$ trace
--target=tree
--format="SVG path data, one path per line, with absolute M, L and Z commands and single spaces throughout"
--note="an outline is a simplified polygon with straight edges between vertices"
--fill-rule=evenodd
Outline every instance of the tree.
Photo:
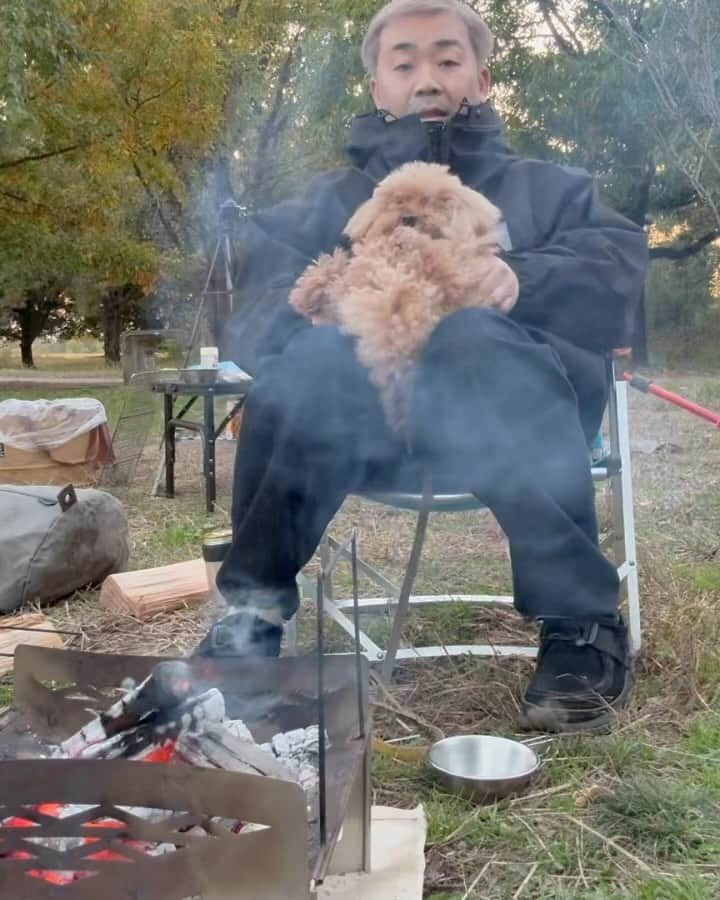
M 73 336 L 77 329 L 77 321 L 74 315 L 72 299 L 66 295 L 57 285 L 49 284 L 42 288 L 32 289 L 27 291 L 20 304 L 5 311 L 5 322 L 0 321 L 0 336 L 8 340 L 17 340 L 20 344 L 22 365 L 29 368 L 34 368 L 33 343 L 42 334 L 48 332 L 55 333 L 63 337 Z
M 250 212 L 302 190 L 316 171 L 339 164 L 349 118 L 370 105 L 358 54 L 361 35 L 381 0 L 161 0 L 6 0 L 0 11 L 0 110 L 0 175 L 0 308 L 20 309 L 31 291 L 43 294 L 50 283 L 72 298 L 77 315 L 87 315 L 104 334 L 108 359 L 116 358 L 119 332 L 139 309 L 190 305 L 203 283 L 215 243 L 218 207 L 231 196 Z M 530 0 L 514 5 L 502 0 L 473 0 L 498 34 L 498 52 L 493 64 L 497 101 L 508 126 L 508 137 L 518 151 L 590 169 L 613 204 L 641 225 L 648 216 L 675 214 L 692 223 L 685 238 L 652 249 L 656 259 L 703 252 L 718 226 L 711 218 L 716 140 L 716 60 L 705 51 L 703 23 L 713 0 Z M 672 119 L 672 128 L 656 127 L 668 96 L 688 120 Z M 679 73 L 661 60 L 674 60 L 682 47 L 688 61 Z M 704 84 L 702 102 L 690 96 L 694 84 Z M 701 166 L 698 148 L 691 135 L 706 149 Z
M 28 105 L 35 78 L 50 79 L 55 77 L 65 64 L 77 57 L 76 32 L 70 14 L 70 4 L 64 0 L 46 0 L 39 4 L 31 0 L 5 0 L 0 7 L 0 91 L 1 109 L 0 152 L 7 156 L 12 150 L 21 151 L 26 138 L 34 129 L 35 123 Z
M 618 4 L 595 0 L 611 28 L 617 31 L 622 41 L 618 51 L 625 70 L 644 78 L 650 85 L 659 114 L 647 123 L 658 142 L 664 143 L 668 158 L 683 177 L 696 202 L 707 211 L 711 229 L 691 244 L 681 256 L 670 254 L 670 258 L 680 258 L 701 250 L 720 235 L 720 56 L 717 51 L 720 40 L 720 23 L 715 5 L 707 0 L 678 0 L 660 5 L 657 25 L 649 34 L 637 28 Z
M 192 250 L 181 213 L 187 189 L 178 173 L 182 166 L 190 168 L 209 153 L 219 120 L 226 63 L 216 45 L 227 36 L 224 15 L 239 4 L 214 0 L 172 0 L 162 3 L 152 0 L 52 0 L 41 23 L 33 18 L 31 4 L 15 0 L 2 13 L 11 25 L 22 14 L 20 34 L 28 37 L 0 83 L 3 101 L 12 105 L 14 139 L 0 142 L 0 305 L 16 309 L 29 291 L 41 290 L 50 278 L 83 295 L 80 305 L 88 309 L 117 285 L 140 284 L 161 276 L 167 249 Z M 73 37 L 72 52 L 57 51 L 68 34 Z
M 632 85 L 641 82 L 654 108 L 643 120 L 643 129 L 652 136 L 660 148 L 670 182 L 680 186 L 681 203 L 694 227 L 689 241 L 680 246 L 652 246 L 651 258 L 684 260 L 704 250 L 720 237 L 720 59 L 717 50 L 720 28 L 716 11 L 709 0 L 658 0 L 650 4 L 636 4 L 635 14 L 626 1 L 586 0 L 606 21 L 606 43 L 613 46 L 621 71 Z M 623 102 L 629 107 L 627 91 Z M 706 297 L 711 292 L 708 279 Z M 641 322 L 644 334 L 645 318 Z
M 689 216 L 692 224 L 686 243 L 653 245 L 652 256 L 657 259 L 683 256 L 703 250 L 715 236 L 701 210 L 705 204 L 668 138 L 673 131 L 660 99 L 651 67 L 639 64 L 638 47 L 663 46 L 662 58 L 668 71 L 676 67 L 678 48 L 667 43 L 683 6 L 703 7 L 702 16 L 708 16 L 709 0 L 609 0 L 534 0 L 515 7 L 509 16 L 502 1 L 482 3 L 499 35 L 499 54 L 492 70 L 500 80 L 498 95 L 507 120 L 511 142 L 522 152 L 588 169 L 597 179 L 608 201 L 642 227 L 655 217 L 670 214 Z M 636 324 L 635 355 L 645 357 L 645 310 L 642 304 Z M 699 72 L 684 78 L 684 92 L 693 93 Z M 678 108 L 683 108 L 683 94 L 678 96 Z

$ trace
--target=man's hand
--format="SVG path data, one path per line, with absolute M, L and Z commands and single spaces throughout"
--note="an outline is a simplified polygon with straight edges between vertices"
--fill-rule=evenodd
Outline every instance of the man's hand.
M 509 313 L 516 304 L 519 293 L 519 282 L 514 272 L 506 262 L 499 257 L 493 257 L 488 263 L 487 272 L 478 287 L 479 294 L 485 305 L 496 309 L 505 314 Z

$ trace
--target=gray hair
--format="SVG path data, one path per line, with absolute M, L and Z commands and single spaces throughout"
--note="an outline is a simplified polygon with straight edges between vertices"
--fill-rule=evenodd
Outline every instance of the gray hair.
M 461 0 L 390 0 L 372 18 L 362 45 L 361 54 L 364 67 L 369 74 L 374 75 L 377 68 L 380 38 L 383 29 L 391 21 L 403 16 L 419 14 L 438 14 L 450 12 L 456 14 L 465 24 L 468 30 L 470 40 L 480 66 L 484 66 L 493 52 L 495 37 L 489 27 L 477 12 Z

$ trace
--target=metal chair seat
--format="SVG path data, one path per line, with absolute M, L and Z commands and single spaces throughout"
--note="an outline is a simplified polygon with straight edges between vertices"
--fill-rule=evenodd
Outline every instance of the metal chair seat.
M 420 511 L 427 508 L 430 513 L 474 511 L 485 508 L 485 504 L 472 493 L 434 493 L 427 501 L 420 492 L 368 491 L 357 495 L 364 499 L 394 508 L 409 511 Z M 597 482 L 608 480 L 616 467 L 611 457 L 608 456 L 591 465 L 593 480 Z

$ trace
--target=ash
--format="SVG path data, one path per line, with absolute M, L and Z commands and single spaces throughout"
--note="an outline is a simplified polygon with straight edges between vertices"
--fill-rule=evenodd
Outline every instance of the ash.
M 268 743 L 258 744 L 244 721 L 227 719 L 224 697 L 220 691 L 213 689 L 190 699 L 178 707 L 178 714 L 152 725 L 152 709 L 132 708 L 143 688 L 135 687 L 102 716 L 97 717 L 59 745 L 36 745 L 23 755 L 37 758 L 154 760 L 152 755 L 171 744 L 174 749 L 166 761 L 219 768 L 277 778 L 299 784 L 305 793 L 308 820 L 312 821 L 315 814 L 319 782 L 319 730 L 317 725 L 276 734 Z M 28 841 L 44 848 L 64 852 L 81 848 L 89 842 L 85 836 L 62 837 L 31 837 Z M 172 811 L 117 806 L 117 811 L 158 824 L 173 815 Z M 133 846 L 151 857 L 176 852 L 175 844 L 133 841 Z M 258 830 L 267 826 L 244 822 L 214 818 L 212 822 L 235 833 Z M 52 814 L 59 819 L 71 817 L 92 807 L 64 803 Z M 208 833 L 203 826 L 195 826 L 190 833 L 199 836 Z M 19 827 L 10 819 L 0 819 L 0 827 Z M 106 823 L 116 827 L 124 825 L 105 818 Z M 73 872 L 67 872 L 68 884 L 74 879 Z M 128 718 L 128 710 L 136 714 Z
M 319 742 L 319 730 L 317 725 L 303 729 L 299 729 L 276 735 L 269 744 L 261 745 L 261 749 L 269 750 L 292 773 L 308 795 L 313 795 L 318 790 Z
M 300 784 L 309 800 L 313 798 L 318 789 L 319 753 L 319 730 L 317 724 L 306 728 L 301 728 L 275 735 L 270 742 L 258 745 L 258 749 L 270 754 L 286 769 L 293 780 Z M 242 720 L 227 720 L 222 724 L 233 736 L 242 741 L 256 743 L 250 731 Z

